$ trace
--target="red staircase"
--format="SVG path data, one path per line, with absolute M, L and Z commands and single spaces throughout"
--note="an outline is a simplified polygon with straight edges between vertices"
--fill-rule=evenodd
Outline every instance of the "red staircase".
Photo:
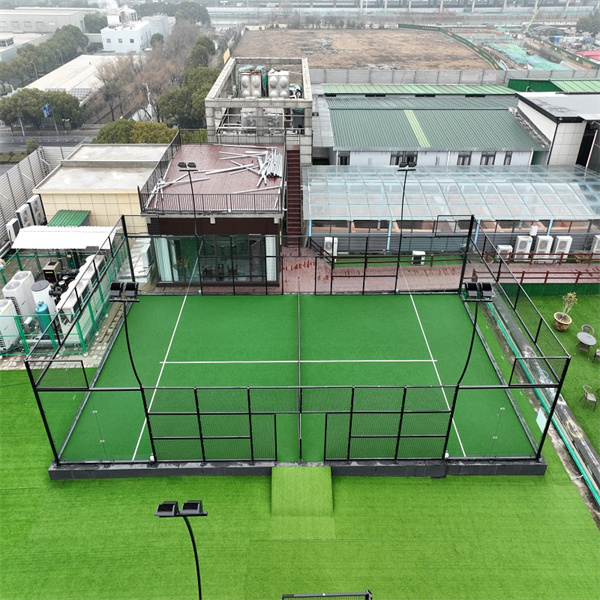
M 301 179 L 300 150 L 300 146 L 291 146 L 287 148 L 286 154 L 287 196 L 287 206 L 286 233 L 289 237 L 302 235 L 302 198 Z M 289 239 L 288 244 L 293 244 L 295 240 Z

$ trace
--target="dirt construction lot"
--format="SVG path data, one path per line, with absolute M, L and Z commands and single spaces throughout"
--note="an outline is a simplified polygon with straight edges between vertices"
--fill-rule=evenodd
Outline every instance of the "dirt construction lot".
M 493 68 L 488 63 L 465 46 L 441 33 L 415 30 L 344 30 L 322 29 L 300 30 L 273 29 L 261 31 L 247 31 L 234 52 L 235 57 L 307 57 L 311 68 L 340 68 L 344 69 L 367 68 L 414 70 L 476 70 Z

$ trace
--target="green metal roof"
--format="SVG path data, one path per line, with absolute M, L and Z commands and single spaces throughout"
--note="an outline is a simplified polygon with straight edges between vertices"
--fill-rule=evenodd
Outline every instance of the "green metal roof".
M 498 110 L 505 111 L 511 107 L 516 107 L 518 103 L 516 96 L 501 96 L 489 98 L 459 97 L 447 96 L 427 98 L 419 97 L 387 97 L 383 98 L 359 97 L 345 97 L 327 97 L 326 101 L 330 110 L 344 109 L 349 110 L 469 110 Z
M 507 86 L 497 85 L 437 85 L 415 84 L 391 84 L 383 85 L 361 84 L 323 84 L 323 91 L 324 95 L 333 94 L 389 94 L 394 95 L 405 94 L 409 95 L 422 94 L 451 95 L 470 95 L 474 94 L 483 95 L 514 95 L 514 91 Z
M 334 150 L 370 149 L 387 150 L 414 149 L 453 149 L 468 150 L 479 149 L 538 150 L 543 149 L 520 125 L 514 117 L 506 110 L 331 110 L 330 115 L 334 139 Z
M 62 209 L 57 212 L 48 223 L 48 226 L 69 227 L 77 227 L 83 225 L 86 221 L 90 213 L 88 210 L 70 210 Z
M 600 93 L 600 79 L 587 79 L 583 80 L 552 80 L 552 83 L 556 85 L 562 92 L 581 93 Z

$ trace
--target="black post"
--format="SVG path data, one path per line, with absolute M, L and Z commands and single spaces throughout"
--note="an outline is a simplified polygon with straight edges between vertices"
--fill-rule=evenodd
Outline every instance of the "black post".
M 349 429 L 347 449 L 347 461 L 351 460 L 350 459 L 351 445 L 352 434 L 353 414 L 355 388 L 356 387 L 352 386 L 351 391 L 351 401 L 349 419 Z
M 475 336 L 476 334 L 478 310 L 479 302 L 475 302 L 475 312 L 473 322 L 472 334 L 468 353 L 463 370 L 456 384 L 451 407 L 450 412 L 448 426 L 441 458 L 443 459 L 446 455 L 452 423 L 457 401 L 460 385 L 466 373 L 474 345 Z M 443 394 L 443 387 L 442 392 Z
M 122 215 L 121 220 L 125 242 L 126 249 L 131 275 L 131 280 L 135 283 L 135 277 L 133 264 L 131 256 L 131 250 L 129 244 L 129 239 L 124 215 Z
M 131 366 L 139 387 L 142 399 L 146 421 L 147 423 L 151 446 L 153 462 L 155 462 L 157 458 L 153 435 L 152 433 L 148 407 L 144 388 L 136 369 L 131 348 L 128 327 L 127 312 L 127 301 L 123 301 L 123 307 L 124 325 L 126 337 L 126 344 Z
M 536 460 L 540 461 L 543 446 L 547 436 L 552 420 L 560 395 L 564 382 L 568 368 L 570 363 L 571 357 L 569 356 L 565 362 L 562 374 L 558 388 L 556 389 L 556 393 L 554 401 L 548 415 L 547 419 L 538 448 L 536 455 Z
M 60 460 L 52 436 L 40 398 L 37 387 L 37 382 L 35 382 L 31 368 L 28 361 L 26 359 L 25 364 L 28 375 L 34 394 L 36 401 L 44 426 L 52 451 L 56 465 L 60 466 Z
M 404 414 L 406 397 L 407 393 L 407 389 L 406 385 L 403 389 L 403 394 L 398 428 L 396 445 L 395 454 L 395 460 L 398 460 L 399 447 L 400 443 L 402 426 L 403 418 Z
M 199 600 L 202 600 L 201 584 L 201 580 L 199 563 L 197 549 L 193 532 L 188 517 L 184 515 L 183 518 L 186 524 L 189 533 L 193 548 L 196 568 L 198 589 L 198 596 Z
M 465 250 L 461 272 L 460 276 L 458 290 L 459 288 L 459 294 L 462 288 L 465 274 L 468 255 L 469 249 L 471 245 L 472 241 L 472 233 L 475 220 L 474 215 L 471 215 L 467 242 L 465 246 Z
M 254 461 L 254 456 L 253 433 L 252 424 L 251 401 L 251 392 L 250 387 L 247 387 L 247 398 L 248 414 L 249 428 L 250 446 L 251 458 L 252 464 Z

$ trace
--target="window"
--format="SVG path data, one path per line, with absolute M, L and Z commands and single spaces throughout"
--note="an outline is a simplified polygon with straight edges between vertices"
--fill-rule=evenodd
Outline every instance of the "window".
M 130 43 L 132 44 L 136 43 L 135 42 L 133 38 L 130 38 Z
M 339 154 L 338 155 L 338 164 L 343 166 L 345 165 L 349 165 L 350 163 L 350 157 L 349 153 L 341 153 Z
M 106 39 L 106 43 L 111 44 L 111 40 L 112 39 L 108 38 Z
M 403 163 L 417 163 L 418 153 L 414 151 L 407 151 L 405 152 L 392 152 L 390 161 L 390 165 L 397 166 Z
M 457 165 L 462 166 L 467 166 L 471 164 L 471 153 L 462 153 L 458 155 Z
M 509 165 L 511 164 L 512 156 L 512 152 L 508 151 L 505 154 L 504 161 L 504 165 Z
M 122 39 L 118 39 L 118 43 L 121 44 L 123 43 L 123 40 Z
M 24 21 L 24 28 L 29 29 L 31 29 L 33 27 L 32 22 L 33 21 Z
M 490 165 L 488 166 L 494 165 L 495 159 L 495 153 L 482 153 L 481 156 L 480 165 Z

